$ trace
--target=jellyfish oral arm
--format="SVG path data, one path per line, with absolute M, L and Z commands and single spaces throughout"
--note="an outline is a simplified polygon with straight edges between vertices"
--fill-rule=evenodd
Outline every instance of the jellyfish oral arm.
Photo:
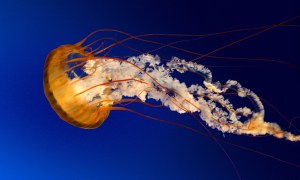
M 129 57 L 126 61 L 115 59 L 96 58 L 92 60 L 88 60 L 85 66 L 87 74 L 94 74 L 85 80 L 88 84 L 81 84 L 76 88 L 77 94 L 90 103 L 94 97 L 105 95 L 107 99 L 111 99 L 114 102 L 120 101 L 125 98 L 131 97 L 136 97 L 143 102 L 152 99 L 162 103 L 162 105 L 166 106 L 171 110 L 180 113 L 199 113 L 201 119 L 205 121 L 208 126 L 219 130 L 224 133 L 245 134 L 256 136 L 269 134 L 278 138 L 285 138 L 292 141 L 299 141 L 300 137 L 296 136 L 289 132 L 282 131 L 276 123 L 264 122 L 264 108 L 258 96 L 250 90 L 242 87 L 237 81 L 232 80 L 228 80 L 224 86 L 219 83 L 213 83 L 211 71 L 203 66 L 192 62 L 188 62 L 175 58 L 165 64 L 161 63 L 159 57 L 148 54 L 144 54 L 136 57 Z M 234 88 L 238 96 L 242 98 L 246 97 L 251 98 L 257 108 L 256 110 L 246 107 L 240 107 L 235 109 L 228 99 L 223 96 L 229 88 Z M 173 71 L 184 73 L 188 71 L 197 72 L 204 76 L 203 86 L 196 84 L 187 87 L 185 83 L 181 82 L 172 76 Z M 239 120 L 241 116 L 248 119 L 243 122 Z M 105 89 L 109 89 L 110 93 L 105 93 Z M 94 73 L 88 69 L 95 69 Z M 97 81 L 98 85 L 93 86 Z

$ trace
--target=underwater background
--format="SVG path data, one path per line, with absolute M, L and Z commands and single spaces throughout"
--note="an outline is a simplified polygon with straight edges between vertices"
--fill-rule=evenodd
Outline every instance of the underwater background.
M 101 127 L 93 130 L 87 130 L 76 128 L 62 121 L 51 108 L 44 95 L 43 86 L 43 66 L 48 53 L 58 46 L 77 42 L 94 30 L 105 28 L 115 28 L 132 34 L 157 33 L 172 34 L 176 33 L 195 34 L 204 34 L 244 28 L 251 28 L 277 24 L 300 14 L 299 2 L 295 0 L 278 1 L 264 1 L 254 0 L 250 1 L 216 0 L 196 1 L 188 0 L 168 1 L 164 0 L 140 1 L 136 0 L 78 1 L 25 1 L 3 0 L 0 6 L 1 59 L 0 68 L 1 78 L 0 125 L 0 179 L 140 179 L 239 179 L 230 161 L 214 140 L 179 127 L 161 123 L 123 111 L 113 111 Z M 285 130 L 300 134 L 296 128 L 289 128 L 289 124 L 282 116 L 290 120 L 300 115 L 299 103 L 300 99 L 300 49 L 300 19 L 288 22 L 289 26 L 280 26 L 213 54 L 219 56 L 270 59 L 277 61 L 266 61 L 236 60 L 205 58 L 198 61 L 211 69 L 214 80 L 224 83 L 229 79 L 235 79 L 271 104 L 265 102 L 266 114 L 266 121 L 277 122 Z M 238 146 L 221 143 L 236 167 L 241 179 L 300 179 L 300 142 L 291 142 L 271 137 L 251 137 L 222 133 L 210 129 L 214 136 Z M 219 36 L 205 37 L 183 43 L 183 47 L 201 53 L 206 53 L 259 31 L 252 31 L 228 33 Z M 189 125 L 204 132 L 206 131 L 190 115 L 181 115 L 166 108 L 154 109 L 141 105 L 134 105 L 130 108 L 148 115 Z M 188 60 L 196 57 L 179 51 L 160 51 L 154 53 L 169 59 L 174 56 Z M 144 51 L 150 50 L 149 44 L 133 41 L 128 44 Z M 202 83 L 202 79 L 197 76 L 190 77 L 177 77 L 188 83 Z M 108 55 L 125 56 L 127 52 L 115 49 Z M 250 104 L 247 100 L 233 100 L 240 106 Z M 300 128 L 300 118 L 294 120 L 293 126 Z M 161 42 L 171 42 L 172 38 L 161 38 Z M 112 37 L 123 38 L 116 33 L 110 33 Z M 137 55 L 128 51 L 128 56 Z M 278 109 L 279 113 L 274 108 Z

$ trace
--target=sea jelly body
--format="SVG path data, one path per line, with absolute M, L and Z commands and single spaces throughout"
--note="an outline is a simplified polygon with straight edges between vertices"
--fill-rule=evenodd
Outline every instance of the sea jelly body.
M 96 53 L 87 50 L 87 47 L 82 46 L 83 41 L 75 44 L 61 46 L 49 53 L 45 64 L 44 73 L 44 88 L 45 94 L 50 104 L 61 119 L 77 127 L 89 129 L 99 127 L 108 116 L 111 110 L 123 110 L 134 111 L 121 105 L 125 102 L 130 103 L 142 103 L 151 106 L 148 102 L 149 98 L 155 100 L 162 105 L 168 107 L 171 111 L 175 111 L 179 113 L 188 113 L 199 117 L 210 127 L 218 130 L 224 133 L 243 134 L 251 135 L 255 136 L 260 135 L 271 135 L 278 138 L 284 138 L 291 141 L 299 141 L 300 137 L 281 129 L 278 124 L 264 121 L 264 107 L 259 97 L 249 89 L 245 88 L 238 82 L 234 80 L 229 80 L 224 84 L 213 80 L 211 71 L 203 65 L 193 62 L 174 57 L 170 60 L 162 62 L 159 56 L 145 53 L 138 56 L 133 56 L 125 59 L 103 56 L 95 56 Z M 234 91 L 236 96 L 243 98 L 249 98 L 253 103 L 253 107 L 248 107 L 241 105 L 234 105 L 224 96 L 229 90 Z M 202 79 L 197 76 L 195 83 L 189 86 L 172 76 L 172 72 L 184 73 L 191 72 L 200 75 Z M 76 71 L 79 67 L 81 71 Z M 242 117 L 247 120 L 241 120 Z

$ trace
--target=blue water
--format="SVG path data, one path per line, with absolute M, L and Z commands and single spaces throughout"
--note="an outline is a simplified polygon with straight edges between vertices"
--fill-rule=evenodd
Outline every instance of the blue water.
M 47 55 L 51 50 L 63 44 L 74 43 L 96 29 L 107 28 L 119 29 L 132 34 L 155 33 L 179 33 L 198 34 L 209 33 L 241 28 L 257 27 L 279 23 L 300 14 L 297 2 L 290 0 L 279 2 L 254 0 L 250 1 L 223 1 L 219 0 L 207 1 L 140 1 L 136 0 L 118 1 L 43 1 L 6 1 L 2 2 L 0 7 L 1 37 L 1 96 L 0 159 L 0 179 L 238 179 L 233 166 L 219 146 L 211 139 L 181 128 L 157 122 L 126 112 L 114 111 L 100 128 L 93 130 L 84 130 L 76 128 L 60 120 L 48 103 L 44 95 L 42 83 L 44 62 Z M 206 58 L 199 62 L 212 67 L 215 81 L 219 80 L 223 83 L 228 79 L 235 79 L 271 103 L 289 119 L 300 115 L 299 107 L 300 97 L 300 70 L 283 64 L 254 61 L 211 59 Z M 299 66 L 299 27 L 284 26 L 276 28 L 223 50 L 212 55 L 239 57 L 277 59 Z M 267 157 L 259 154 L 221 143 L 235 165 L 242 179 L 300 179 L 300 168 Z M 255 138 L 225 134 L 212 130 L 213 135 L 222 140 L 253 149 L 296 164 L 300 164 L 300 144 L 273 138 Z M 196 52 L 205 53 L 258 31 L 251 31 L 246 33 L 236 33 L 204 38 L 182 45 Z M 154 110 L 144 106 L 133 106 L 137 111 L 157 117 L 179 122 L 185 122 L 201 131 L 205 131 L 192 117 L 171 112 L 165 108 Z M 288 130 L 288 123 L 268 105 L 265 103 L 267 120 L 279 123 L 284 128 Z M 177 56 L 187 58 L 195 58 L 195 56 L 176 51 L 169 52 L 161 50 L 159 55 L 166 57 Z M 130 42 L 140 49 L 145 50 L 149 45 L 138 42 Z M 198 81 L 197 77 L 184 79 L 189 83 Z M 291 25 L 300 25 L 299 19 L 289 23 Z M 300 127 L 299 118 L 294 125 Z M 238 103 L 249 103 L 242 101 Z

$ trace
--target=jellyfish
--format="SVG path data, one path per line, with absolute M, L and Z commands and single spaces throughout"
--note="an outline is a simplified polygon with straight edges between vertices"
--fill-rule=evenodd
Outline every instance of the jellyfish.
M 269 135 L 291 141 L 300 141 L 300 136 L 284 130 L 276 122 L 268 122 L 264 120 L 265 109 L 260 97 L 250 89 L 243 87 L 240 83 L 235 80 L 229 80 L 223 84 L 218 81 L 213 79 L 212 73 L 210 69 L 194 60 L 186 60 L 175 56 L 168 60 L 161 59 L 158 54 L 144 53 L 134 56 L 123 58 L 108 56 L 105 52 L 109 49 L 132 39 L 137 39 L 142 40 L 140 36 L 134 36 L 121 32 L 129 37 L 119 41 L 116 41 L 105 47 L 101 44 L 100 49 L 92 49 L 91 45 L 102 41 L 104 38 L 95 40 L 89 44 L 84 45 L 89 38 L 95 34 L 105 31 L 120 31 L 114 30 L 99 30 L 92 33 L 77 43 L 60 46 L 49 53 L 45 63 L 43 81 L 45 94 L 51 106 L 60 118 L 70 124 L 77 127 L 87 129 L 93 129 L 98 127 L 108 118 L 110 111 L 129 111 L 150 118 L 157 119 L 149 115 L 145 115 L 128 108 L 122 104 L 127 103 L 141 103 L 150 106 L 164 106 L 180 114 L 187 113 L 199 119 L 210 128 L 218 130 L 223 133 L 230 133 L 240 135 L 260 136 L 265 135 Z M 248 98 L 254 105 L 250 107 L 232 103 L 225 95 L 233 92 L 239 98 Z M 176 72 L 177 74 L 193 73 L 203 78 L 196 78 L 194 83 L 189 85 L 172 75 Z M 263 32 L 276 26 L 270 26 L 259 32 Z M 163 46 L 175 47 L 171 44 L 160 44 Z M 158 104 L 150 104 L 149 100 L 158 102 Z

